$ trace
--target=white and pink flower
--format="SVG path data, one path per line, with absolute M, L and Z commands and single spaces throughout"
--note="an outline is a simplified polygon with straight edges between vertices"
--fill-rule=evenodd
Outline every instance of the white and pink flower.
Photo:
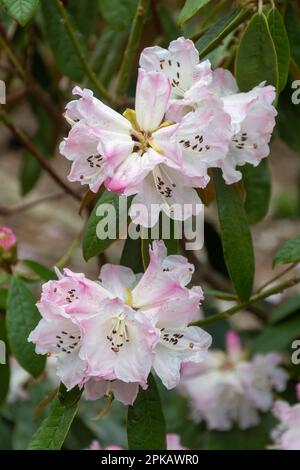
M 201 287 L 186 288 L 193 272 L 193 266 L 182 256 L 168 256 L 164 243 L 157 241 L 150 250 L 150 260 L 148 268 L 143 275 L 135 275 L 129 268 L 107 264 L 102 267 L 99 282 L 90 281 L 82 274 L 75 274 L 66 269 L 57 281 L 50 281 L 44 285 L 41 299 L 37 305 L 42 317 L 38 325 L 30 335 L 29 340 L 36 344 L 36 353 L 57 356 L 57 374 L 68 388 L 85 385 L 87 398 L 95 399 L 112 394 L 120 401 L 127 404 L 132 404 L 136 397 L 139 385 L 146 389 L 148 376 L 152 367 L 168 389 L 179 383 L 181 365 L 188 361 L 200 362 L 204 359 L 211 342 L 211 337 L 200 328 L 187 325 L 199 316 L 199 304 L 203 298 Z
M 274 403 L 273 410 L 272 409 L 274 415 L 279 421 L 278 425 L 272 432 L 272 438 L 275 444 L 275 447 L 282 450 L 300 450 L 300 384 L 296 386 L 297 396 L 299 403 L 292 405 L 283 400 L 278 400 Z
M 273 390 L 282 391 L 286 388 L 287 374 L 279 365 L 281 360 L 280 355 L 273 353 L 256 355 L 252 360 L 246 360 L 245 351 L 242 350 L 238 336 L 233 332 L 228 332 L 227 337 L 227 351 L 210 351 L 206 360 L 200 364 L 188 364 L 183 368 L 180 389 L 190 400 L 193 418 L 197 421 L 205 421 L 209 429 L 227 430 L 232 428 L 235 422 L 242 430 L 259 424 L 259 411 L 266 412 L 271 408 L 273 401 Z

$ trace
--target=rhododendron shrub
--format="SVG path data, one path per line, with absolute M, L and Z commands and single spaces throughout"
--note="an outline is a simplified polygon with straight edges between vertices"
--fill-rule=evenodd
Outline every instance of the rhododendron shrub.
M 295 220 L 300 215 L 297 207 L 299 135 L 299 54 L 300 8 L 294 1 L 223 2 L 130 0 L 125 2 L 63 0 L 0 0 L 0 119 L 1 123 L 0 226 L 0 449 L 61 450 L 180 450 L 182 455 L 193 449 L 300 449 L 299 391 L 300 369 L 299 273 L 300 241 Z

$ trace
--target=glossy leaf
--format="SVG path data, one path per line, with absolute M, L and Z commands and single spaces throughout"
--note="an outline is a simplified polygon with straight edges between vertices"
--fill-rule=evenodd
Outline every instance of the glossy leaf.
M 59 450 L 62 446 L 77 412 L 78 406 L 78 402 L 74 403 L 69 406 L 63 405 L 58 397 L 56 397 L 51 404 L 48 416 L 44 420 L 30 442 L 27 450 Z
M 41 7 L 44 27 L 43 29 L 44 33 L 48 40 L 57 65 L 61 73 L 76 81 L 81 81 L 83 74 L 81 63 L 75 51 L 72 43 L 60 19 L 60 16 L 56 8 L 54 1 L 41 1 Z M 78 31 L 75 32 L 80 39 L 81 47 L 84 47 L 85 42 Z
M 274 85 L 278 91 L 278 83 L 279 79 L 277 59 L 275 48 L 266 18 L 263 14 L 256 13 L 251 19 L 240 40 L 236 56 L 235 69 L 235 73 L 238 85 L 241 91 L 247 91 L 265 81 L 269 84 Z
M 210 0 L 186 0 L 184 6 L 180 12 L 178 19 L 178 24 L 181 26 L 187 21 L 191 18 L 203 7 L 207 4 L 208 4 Z
M 110 192 L 104 192 L 100 197 L 90 216 L 86 230 L 83 239 L 83 254 L 86 261 L 94 256 L 95 256 L 100 254 L 117 239 L 118 239 L 120 230 L 123 232 L 126 228 L 127 222 L 127 212 L 129 208 L 131 199 L 128 197 L 126 205 L 126 198 L 120 198 L 117 194 Z M 98 224 L 104 224 L 103 230 L 111 224 L 115 228 L 110 237 L 100 238 L 97 235 L 97 228 Z M 104 214 L 98 215 L 100 210 L 104 210 Z M 119 222 L 121 219 L 121 226 L 119 226 Z
M 197 41 L 195 45 L 199 52 L 200 57 L 204 57 L 211 51 L 217 47 L 228 34 L 236 28 L 249 16 L 250 12 L 247 8 L 236 8 L 228 13 L 218 21 Z
M 42 280 L 47 281 L 52 280 L 57 278 L 57 277 L 54 271 L 37 262 L 33 260 L 29 260 L 25 259 L 27 260 L 22 260 L 23 265 L 24 264 L 40 277 Z
M 294 88 L 291 81 L 289 81 L 288 84 L 280 95 L 278 103 L 278 109 L 277 126 L 280 138 L 292 149 L 296 152 L 300 153 L 300 142 L 299 138 L 300 132 L 300 94 L 299 89 Z
M 19 23 L 23 26 L 25 26 L 35 13 L 39 4 L 39 0 L 0 0 L 0 6 L 2 6 L 8 15 Z
M 299 236 L 294 239 L 287 241 L 277 252 L 274 258 L 273 259 L 273 265 L 284 264 L 294 263 L 300 261 L 300 236 Z
M 134 273 L 142 273 L 144 269 L 143 265 L 141 247 L 141 239 L 133 240 L 132 238 L 128 237 L 125 242 L 120 262 L 121 265 L 128 267 L 132 269 Z
M 276 8 L 272 8 L 269 13 L 267 18 L 270 31 L 274 44 L 276 52 L 278 68 L 279 77 L 278 88 L 279 92 L 284 89 L 287 82 L 288 76 L 290 57 L 290 51 L 289 42 L 285 26 L 284 20 L 282 16 Z
M 28 289 L 22 280 L 16 277 L 12 277 L 8 298 L 7 307 L 7 333 L 10 349 L 22 367 L 35 377 L 39 376 L 43 370 L 45 365 L 45 356 L 35 354 L 35 346 L 27 341 L 30 333 L 36 326 L 40 319 L 40 315 L 35 304 L 36 302 L 32 294 Z
M 254 274 L 254 256 L 251 235 L 245 211 L 239 194 L 235 186 L 231 185 L 226 185 L 219 171 L 215 171 L 214 177 L 216 192 L 222 243 L 225 261 L 230 277 L 241 300 L 246 300 L 251 296 Z
M 161 404 L 159 393 L 154 377 L 151 374 L 148 379 L 148 383 L 149 385 L 147 390 L 140 390 L 136 400 L 133 405 L 128 407 L 128 422 L 127 427 L 128 445 L 130 450 L 161 450 L 166 449 L 166 426 Z
M 270 202 L 271 192 L 271 179 L 267 161 L 265 158 L 257 167 L 255 167 L 249 164 L 243 166 L 241 170 L 243 175 L 243 182 L 246 194 L 245 203 L 244 205 L 248 221 L 251 225 L 257 223 L 265 217 L 268 211 Z
M 126 28 L 132 19 L 135 13 L 138 4 L 138 0 L 99 0 L 100 9 L 101 13 L 104 19 L 110 27 L 118 31 Z
M 291 55 L 300 70 L 300 44 L 299 40 L 300 34 L 300 19 L 296 12 L 296 11 L 290 2 L 287 6 L 285 13 L 285 23 L 289 41 L 290 47 Z
M 8 354 L 5 319 L 4 315 L 0 315 L 0 408 L 1 408 L 6 398 L 9 389 L 10 373 L 9 361 Z M 2 362 L 5 360 L 5 363 Z

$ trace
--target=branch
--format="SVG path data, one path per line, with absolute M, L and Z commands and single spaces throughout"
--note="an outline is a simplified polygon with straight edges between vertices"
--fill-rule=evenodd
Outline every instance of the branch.
M 279 293 L 300 283 L 300 277 L 297 277 L 290 279 L 279 284 L 271 288 L 253 296 L 247 301 L 240 303 L 225 311 L 215 315 L 213 315 L 195 322 L 194 325 L 199 326 L 210 323 L 227 318 L 247 307 L 252 304 L 271 296 L 272 295 Z
M 61 21 L 64 26 L 67 33 L 72 43 L 76 53 L 79 59 L 86 74 L 99 94 L 108 101 L 111 102 L 111 97 L 106 89 L 98 79 L 95 73 L 92 69 L 87 61 L 83 52 L 79 41 L 63 5 L 61 0 L 55 0 L 56 6 L 57 9 L 61 18 Z
M 77 200 L 81 201 L 81 197 L 67 185 L 64 181 L 55 171 L 46 160 L 46 158 L 39 152 L 25 133 L 14 125 L 5 111 L 0 110 L 0 119 L 5 125 L 28 151 L 31 153 L 44 169 L 52 178 L 65 192 L 69 194 Z
M 17 205 L 13 207 L 4 207 L 0 206 L 0 215 L 2 216 L 6 216 L 15 215 L 13 214 L 24 212 L 38 205 L 47 201 L 54 200 L 62 197 L 66 195 L 66 193 L 64 192 L 58 192 L 56 193 L 55 193 L 43 196 L 38 199 L 24 203 L 24 204 Z
M 132 66 L 135 57 L 138 49 L 141 36 L 143 23 L 149 6 L 149 0 L 139 0 L 136 12 L 132 25 L 129 37 L 128 42 L 120 69 L 118 77 L 117 86 L 117 94 L 122 95 L 126 92 Z

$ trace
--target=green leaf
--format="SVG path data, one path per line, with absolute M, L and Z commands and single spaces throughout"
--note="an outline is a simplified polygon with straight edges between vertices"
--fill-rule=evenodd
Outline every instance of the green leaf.
M 121 265 L 128 267 L 132 269 L 134 273 L 142 273 L 144 269 L 142 258 L 141 247 L 141 239 L 133 240 L 132 238 L 128 237 L 125 242 L 120 262 Z
M 98 4 L 97 0 L 68 0 L 68 10 L 71 14 L 77 26 L 80 31 L 85 37 L 87 40 L 93 32 L 96 23 L 98 10 Z
M 269 322 L 272 324 L 278 323 L 280 321 L 284 319 L 297 311 L 299 315 L 300 307 L 300 294 L 296 294 L 286 299 L 273 309 L 272 313 L 269 317 Z
M 249 164 L 243 166 L 241 170 L 243 175 L 243 182 L 246 193 L 246 197 L 244 206 L 249 224 L 256 224 L 264 218 L 268 212 L 271 194 L 271 179 L 267 160 L 265 159 L 256 167 Z
M 27 152 L 25 152 L 21 162 L 20 173 L 21 194 L 24 195 L 28 194 L 34 187 L 38 181 L 42 173 L 42 168 L 40 164 L 32 155 Z
M 102 15 L 104 19 L 111 28 L 119 31 L 124 29 L 127 27 L 134 16 L 137 6 L 138 0 L 99 0 L 100 10 Z
M 4 288 L 0 288 L 0 310 L 6 310 L 7 305 L 8 289 Z
M 39 4 L 39 0 L 0 0 L 0 6 L 2 6 L 8 15 L 19 23 L 24 27 L 33 16 Z
M 277 126 L 280 138 L 292 149 L 296 152 L 300 153 L 300 141 L 299 137 L 300 133 L 300 108 L 299 104 L 293 102 L 292 96 L 295 91 L 292 87 L 292 82 L 289 81 L 282 93 L 280 93 L 278 104 L 278 109 Z M 298 95 L 299 98 L 299 92 Z
M 264 329 L 264 330 L 255 340 L 252 344 L 252 348 L 251 349 L 252 353 L 259 353 L 257 352 L 265 353 L 275 351 L 281 351 L 291 346 L 293 340 L 299 337 L 300 333 L 300 316 L 298 312 L 293 315 L 289 316 L 286 320 L 282 321 Z
M 40 277 L 42 280 L 47 281 L 52 280 L 57 278 L 57 277 L 54 271 L 37 262 L 33 260 L 30 260 L 26 259 L 21 261 L 24 264 Z
M 11 350 L 22 367 L 35 377 L 38 377 L 44 369 L 46 359 L 45 356 L 35 354 L 35 346 L 28 342 L 28 337 L 31 332 L 36 326 L 40 319 L 40 315 L 35 305 L 35 299 L 22 280 L 16 277 L 12 277 L 12 281 L 10 286 L 7 305 L 7 335 Z
M 164 416 L 162 410 L 160 397 L 154 377 L 150 374 L 148 381 L 149 386 L 147 390 L 140 390 L 136 400 L 133 405 L 128 407 L 128 422 L 127 427 L 128 445 L 130 450 L 162 450 L 166 449 L 166 428 Z
M 180 30 L 178 26 L 175 22 L 171 11 L 166 6 L 163 1 L 159 1 L 156 5 L 157 14 L 158 14 L 161 24 L 163 30 L 163 34 L 164 40 L 166 46 L 173 40 L 174 40 L 180 36 Z
M 6 333 L 5 323 L 5 319 L 4 315 L 0 315 L 0 409 L 5 401 L 9 388 L 10 373 L 9 362 Z M 4 359 L 3 354 L 5 357 L 5 365 L 2 360 Z
M 274 44 L 276 52 L 279 76 L 278 89 L 279 92 L 284 89 L 287 82 L 288 76 L 290 57 L 290 51 L 289 42 L 285 26 L 284 20 L 282 16 L 276 8 L 272 8 L 268 14 L 267 18 L 270 31 Z
M 246 300 L 251 296 L 254 273 L 254 256 L 251 235 L 246 215 L 239 193 L 234 185 L 226 185 L 221 174 L 218 170 L 214 172 L 214 177 L 217 201 L 222 243 L 223 247 L 225 262 L 231 279 L 238 295 L 241 300 Z
M 289 3 L 287 6 L 285 14 L 285 21 L 286 29 L 289 41 L 291 55 L 300 70 L 300 44 L 299 40 L 300 34 L 300 19 L 292 5 Z
M 63 405 L 58 397 L 56 397 L 51 405 L 48 417 L 44 420 L 37 431 L 32 438 L 28 446 L 28 450 L 59 450 L 62 446 L 77 412 L 78 408 L 78 401 L 68 406 Z
M 236 8 L 228 13 L 218 21 L 197 41 L 195 45 L 201 57 L 205 56 L 211 51 L 217 47 L 225 37 L 239 25 L 249 16 L 250 12 L 247 8 Z
M 203 7 L 207 4 L 208 4 L 210 0 L 186 0 L 184 6 L 180 12 L 178 19 L 178 24 L 181 26 L 187 21 L 191 18 Z
M 62 383 L 59 390 L 58 397 L 60 401 L 63 406 L 68 407 L 72 406 L 79 402 L 80 399 L 83 391 L 83 389 L 79 389 L 78 385 L 69 391 L 68 392 L 66 388 Z
M 48 40 L 57 65 L 61 73 L 76 81 L 81 81 L 84 75 L 81 63 L 74 49 L 72 42 L 67 34 L 63 24 L 60 19 L 60 16 L 56 8 L 54 1 L 44 1 L 41 2 L 41 7 L 43 19 L 43 31 Z M 86 52 L 84 46 L 85 42 L 81 34 L 73 26 L 80 41 L 80 43 L 84 53 Z
M 277 252 L 274 258 L 273 259 L 273 265 L 284 264 L 294 263 L 300 261 L 300 236 L 299 236 L 294 239 L 287 241 Z
M 235 69 L 235 73 L 238 85 L 241 91 L 247 91 L 265 81 L 269 84 L 275 86 L 277 90 L 279 77 L 277 60 L 275 48 L 266 18 L 263 14 L 256 13 L 251 19 L 241 38 L 236 56 Z
M 116 194 L 111 192 L 104 192 L 100 197 L 90 216 L 83 239 L 83 256 L 86 261 L 95 256 L 100 254 L 118 238 L 120 234 L 120 230 L 123 233 L 127 226 L 127 214 L 131 200 L 130 198 L 120 197 Z M 102 227 L 101 233 L 106 232 L 106 229 L 113 228 L 112 233 L 109 233 L 110 237 L 100 238 L 97 235 L 97 228 Z M 104 211 L 104 214 L 97 215 L 100 211 Z M 121 220 L 121 226 L 118 224 Z

